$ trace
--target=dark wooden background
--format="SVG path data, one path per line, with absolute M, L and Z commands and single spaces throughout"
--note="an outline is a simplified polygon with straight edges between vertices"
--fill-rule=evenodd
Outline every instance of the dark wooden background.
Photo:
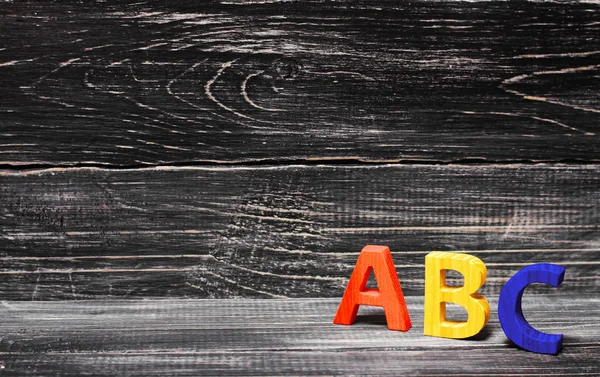
M 355 0 L 171 0 L 99 1 L 0 0 L 0 376 L 393 375 L 600 375 L 599 285 L 600 235 L 600 4 L 597 0 L 517 1 Z M 472 340 L 451 340 L 423 336 L 424 255 L 434 250 L 469 252 L 485 261 L 489 276 L 482 290 L 493 306 L 490 324 Z M 361 308 L 360 322 L 351 327 L 332 325 L 332 318 L 361 248 L 370 243 L 390 246 L 414 326 L 409 333 L 388 331 L 380 308 Z M 556 357 L 520 351 L 504 336 L 496 317 L 497 297 L 504 282 L 520 268 L 539 261 L 567 267 L 566 281 L 556 290 L 542 285 L 528 288 L 525 311 L 534 328 L 565 335 L 565 349 Z M 450 305 L 451 318 L 466 314 Z
M 487 263 L 489 278 L 482 292 L 495 296 L 508 277 L 524 266 L 539 261 L 567 266 L 567 278 L 560 291 L 591 293 L 598 291 L 600 255 L 600 4 L 593 1 L 530 2 L 346 1 L 188 1 L 7 1 L 0 6 L 0 297 L 12 300 L 65 300 L 149 297 L 228 298 L 239 297 L 340 297 L 361 247 L 371 243 L 389 245 L 406 295 L 423 295 L 424 256 L 432 250 L 467 251 Z

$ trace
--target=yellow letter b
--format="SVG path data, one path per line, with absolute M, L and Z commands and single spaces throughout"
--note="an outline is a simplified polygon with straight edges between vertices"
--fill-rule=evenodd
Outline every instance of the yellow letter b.
M 448 338 L 465 338 L 475 335 L 480 332 L 487 323 L 490 316 L 490 308 L 486 298 L 476 293 L 485 281 L 487 273 L 485 264 L 479 259 L 473 256 L 466 254 L 446 252 L 432 252 L 426 256 L 425 263 L 424 335 Z M 468 314 L 468 320 L 464 322 L 446 321 L 446 303 L 452 303 L 460 305 L 465 308 Z M 456 270 L 464 276 L 464 285 L 460 287 L 446 286 L 446 270 Z

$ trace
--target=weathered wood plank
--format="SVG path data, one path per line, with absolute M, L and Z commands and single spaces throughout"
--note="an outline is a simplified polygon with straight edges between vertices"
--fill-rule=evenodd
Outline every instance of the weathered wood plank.
M 370 375 L 383 376 L 414 375 L 600 375 L 600 302 L 597 296 L 525 295 L 524 311 L 530 323 L 542 331 L 565 334 L 564 349 L 556 356 L 535 354 L 518 349 L 504 336 L 497 319 L 495 300 L 491 300 L 492 317 L 483 332 L 470 340 L 453 340 L 423 336 L 423 300 L 418 297 L 406 298 L 414 327 L 407 333 L 388 331 L 380 308 L 362 308 L 358 323 L 350 327 L 331 324 L 339 299 L 293 300 L 187 300 L 52 302 L 35 303 L 3 301 L 0 309 L 2 338 L 0 344 L 1 374 L 7 376 L 58 375 L 122 375 L 133 376 L 176 375 L 187 376 L 210 375 Z
M 424 255 L 433 250 L 466 251 L 481 258 L 488 266 L 488 279 L 483 293 L 496 295 L 506 279 L 525 265 L 542 262 L 562 264 L 567 267 L 567 278 L 561 289 L 595 293 L 599 287 L 600 165 L 535 165 L 447 165 L 305 166 L 225 168 L 156 168 L 125 170 L 78 168 L 0 172 L 0 294 L 9 299 L 37 300 L 164 296 L 195 297 L 340 297 L 361 248 L 367 244 L 390 245 L 406 295 L 423 295 Z
M 140 165 L 215 161 L 229 162 L 305 160 L 309 159 L 454 161 L 464 159 L 495 161 L 600 159 L 599 103 L 600 11 L 593 1 L 521 2 L 443 2 L 423 0 L 400 3 L 390 0 L 336 2 L 224 1 L 161 1 L 51 2 L 39 0 L 4 2 L 0 11 L 0 72 L 3 81 L 0 96 L 0 163 L 61 165 L 84 164 Z

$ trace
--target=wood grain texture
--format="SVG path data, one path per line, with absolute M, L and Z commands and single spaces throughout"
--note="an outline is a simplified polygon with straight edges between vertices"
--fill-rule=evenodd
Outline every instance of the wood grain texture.
M 0 117 L 0 164 L 62 166 L 77 164 L 131 166 L 174 163 L 331 160 L 526 161 L 599 160 L 600 88 L 600 11 L 596 1 L 512 2 L 459 2 L 374 0 L 334 2 L 312 1 L 114 1 L 90 2 L 4 1 L 0 10 Z
M 369 243 L 390 246 L 405 295 L 423 295 L 424 256 L 431 251 L 466 251 L 483 260 L 489 271 L 483 294 L 495 295 L 510 276 L 528 264 L 540 262 L 560 264 L 568 269 L 562 289 L 579 293 L 598 292 L 600 253 L 600 165 L 513 164 L 509 165 L 431 165 L 208 167 L 127 169 L 74 168 L 0 172 L 0 294 L 4 299 L 41 300 L 162 296 L 197 297 L 341 297 L 361 248 Z
M 491 302 L 493 315 L 487 327 L 476 337 L 466 340 L 443 339 L 423 336 L 423 299 L 415 296 L 406 299 L 415 326 L 407 333 L 387 330 L 381 308 L 362 308 L 357 323 L 351 326 L 334 325 L 332 321 L 339 299 L 247 300 L 175 300 L 56 302 L 3 302 L 0 306 L 0 361 L 2 376 L 161 376 L 356 375 L 388 376 L 409 375 L 439 375 L 500 376 L 531 375 L 596 376 L 600 374 L 600 302 L 597 295 L 525 295 L 524 312 L 531 324 L 541 331 L 564 333 L 564 349 L 556 356 L 536 354 L 518 349 L 504 335 L 497 320 L 495 300 Z
M 268 0 L 135 0 L 78 1 L 8 0 L 0 8 L 0 169 L 0 214 L 0 300 L 0 333 L 0 376 L 377 375 L 600 375 L 599 309 L 600 221 L 600 4 L 596 1 L 438 1 L 352 0 L 343 2 Z M 432 250 L 469 252 L 486 262 L 489 277 L 481 292 L 492 301 L 492 317 L 486 329 L 473 340 L 450 340 L 423 336 L 424 256 Z M 388 331 L 380 309 L 361 309 L 360 322 L 350 327 L 332 325 L 333 316 L 361 248 L 367 244 L 389 245 L 415 327 L 408 333 Z M 537 329 L 565 333 L 564 349 L 556 358 L 518 350 L 504 337 L 497 320 L 495 300 L 503 283 L 520 268 L 539 261 L 566 266 L 566 281 L 557 289 L 537 285 L 527 289 L 525 316 Z M 450 317 L 458 320 L 466 314 L 449 305 Z M 451 284 L 462 279 L 450 274 Z

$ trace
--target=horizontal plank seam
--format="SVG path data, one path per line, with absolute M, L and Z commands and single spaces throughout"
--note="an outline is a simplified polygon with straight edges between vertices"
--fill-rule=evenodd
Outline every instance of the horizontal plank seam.
M 170 164 L 151 164 L 119 166 L 115 165 L 93 164 L 56 165 L 33 164 L 13 165 L 0 163 L 0 176 L 36 174 L 46 172 L 60 172 L 84 170 L 111 171 L 137 171 L 202 169 L 206 170 L 265 169 L 304 168 L 324 167 L 333 168 L 338 167 L 357 168 L 380 167 L 427 166 L 448 166 L 482 168 L 503 168 L 530 166 L 561 167 L 600 166 L 600 161 L 534 161 L 514 161 L 475 162 L 471 161 L 452 162 L 418 161 L 390 162 L 370 162 L 332 163 L 324 161 L 315 164 L 292 162 L 288 164 L 282 163 L 266 163 L 262 164 L 248 163 L 225 163 L 207 164 L 203 163 L 183 164 L 176 163 Z
M 505 159 L 493 160 L 481 158 L 470 158 L 445 160 L 423 159 L 401 159 L 377 160 L 354 156 L 348 157 L 289 159 L 278 160 L 274 159 L 240 160 L 206 160 L 184 161 L 162 163 L 116 164 L 89 162 L 84 162 L 68 164 L 51 164 L 32 162 L 5 161 L 0 163 L 0 169 L 17 171 L 80 168 L 96 168 L 110 170 L 135 170 L 157 168 L 182 167 L 266 167 L 297 166 L 314 166 L 327 165 L 334 166 L 363 165 L 367 166 L 374 165 L 468 165 L 486 166 L 499 164 L 506 165 L 516 164 L 521 165 L 553 164 L 574 165 L 591 165 L 600 163 L 600 159 L 590 159 L 586 160 L 578 159 L 535 160 L 525 159 Z

